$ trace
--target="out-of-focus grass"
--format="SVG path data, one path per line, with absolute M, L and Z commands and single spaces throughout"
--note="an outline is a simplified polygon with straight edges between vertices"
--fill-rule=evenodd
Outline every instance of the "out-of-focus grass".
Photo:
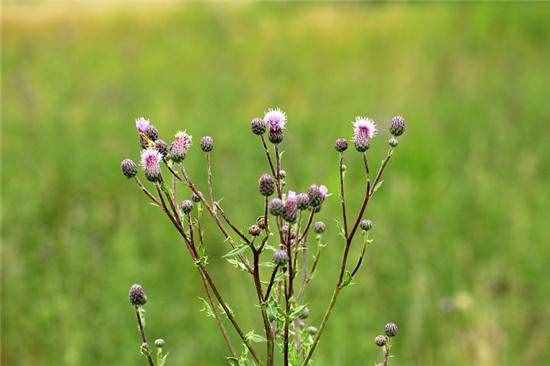
M 229 214 L 246 226 L 257 216 L 262 202 L 255 192 L 256 177 L 267 168 L 257 142 L 248 132 L 248 121 L 269 106 L 280 105 L 289 113 L 289 128 L 285 146 L 289 186 L 302 190 L 311 182 L 325 182 L 333 193 L 337 191 L 336 157 L 332 147 L 335 137 L 350 135 L 350 120 L 363 113 L 385 122 L 394 113 L 403 113 L 410 123 L 383 186 L 368 215 L 376 222 L 376 238 L 358 285 L 343 295 L 316 357 L 319 365 L 372 365 L 377 355 L 372 341 L 387 319 L 396 320 L 402 329 L 395 345 L 395 365 L 508 365 L 549 363 L 549 272 L 550 146 L 548 137 L 550 68 L 550 8 L 544 5 L 472 6 L 360 6 L 274 5 L 229 7 L 221 4 L 159 11 L 131 10 L 98 15 L 75 12 L 38 21 L 5 12 L 2 22 L 2 365 L 81 365 L 140 364 L 135 325 L 126 297 L 129 284 L 141 281 L 149 292 L 147 329 L 150 337 L 165 337 L 172 365 L 222 364 L 225 350 L 213 323 L 200 312 L 198 277 L 173 229 L 119 172 L 119 159 L 138 155 L 132 120 L 141 114 L 151 118 L 167 138 L 178 129 L 187 129 L 196 137 L 209 133 L 216 139 L 215 183 Z M 225 284 L 224 292 L 247 330 L 259 323 L 245 275 L 235 272 L 219 258 L 226 250 L 218 235 L 210 229 L 210 270 Z M 320 273 L 309 294 L 312 324 L 318 324 L 334 282 L 342 244 L 336 239 L 337 196 L 321 214 L 329 225 L 330 244 L 322 260 Z M 349 175 L 351 207 L 358 207 L 361 178 L 359 157 L 350 151 Z M 188 161 L 189 170 L 204 184 L 203 158 L 195 148 Z M 384 132 L 370 153 L 375 162 L 382 157 L 385 136 Z

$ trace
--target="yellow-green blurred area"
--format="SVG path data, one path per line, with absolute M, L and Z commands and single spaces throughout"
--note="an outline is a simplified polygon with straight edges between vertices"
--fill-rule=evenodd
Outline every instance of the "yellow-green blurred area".
M 145 365 L 138 351 L 138 333 L 126 292 L 132 283 L 142 283 L 148 294 L 146 330 L 150 339 L 165 338 L 169 365 L 224 365 L 226 349 L 214 322 L 201 311 L 202 288 L 195 268 L 171 224 L 119 170 L 121 158 L 139 158 L 134 119 L 144 115 L 153 121 L 166 141 L 178 130 L 188 130 L 196 142 L 184 164 L 202 189 L 206 190 L 205 158 L 196 145 L 202 135 L 213 135 L 216 144 L 213 158 L 215 191 L 230 218 L 246 229 L 262 212 L 263 202 L 256 188 L 257 177 L 268 169 L 259 141 L 249 130 L 249 121 L 270 106 L 280 106 L 289 114 L 283 160 L 289 190 L 303 191 L 310 183 L 325 183 L 333 194 L 319 216 L 327 223 L 326 247 L 316 276 L 306 296 L 311 312 L 308 324 L 318 326 L 336 280 L 343 246 L 336 221 L 340 216 L 335 138 L 352 135 L 351 122 L 356 115 L 366 115 L 378 120 L 381 130 L 368 153 L 373 167 L 381 161 L 387 147 L 387 122 L 393 114 L 403 114 L 409 125 L 366 216 L 375 221 L 374 244 L 368 248 L 366 263 L 355 285 L 343 292 L 315 357 L 316 365 L 372 365 L 381 356 L 373 340 L 389 319 L 398 322 L 401 331 L 394 341 L 392 365 L 541 365 L 550 363 L 550 227 L 550 86 L 550 7 L 546 4 L 427 5 L 293 4 L 228 4 L 95 7 L 91 5 L 20 7 L 9 2 L 2 11 L 2 365 Z M 245 331 L 263 332 L 251 279 L 220 258 L 230 249 L 211 223 L 207 227 L 209 268 Z M 351 148 L 346 153 L 349 212 L 358 210 L 364 180 L 361 156 Z M 179 200 L 189 195 L 179 187 Z

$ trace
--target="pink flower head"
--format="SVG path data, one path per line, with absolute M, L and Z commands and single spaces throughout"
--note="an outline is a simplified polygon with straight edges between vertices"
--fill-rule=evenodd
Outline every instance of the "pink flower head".
M 278 133 L 282 132 L 285 128 L 286 120 L 287 118 L 285 112 L 278 108 L 270 108 L 266 113 L 264 117 L 264 122 L 267 126 L 270 132 Z
M 162 159 L 162 155 L 156 149 L 152 148 L 147 148 L 142 151 L 141 156 L 141 164 L 145 174 L 148 180 L 153 181 L 157 181 L 160 177 L 160 163 Z
M 294 222 L 295 221 L 297 217 L 298 207 L 298 198 L 295 192 L 291 191 L 290 190 L 287 194 L 286 199 L 284 203 L 283 217 L 286 221 L 290 222 Z
M 377 130 L 375 122 L 371 119 L 364 117 L 356 117 L 356 118 L 353 124 L 354 128 L 354 143 L 357 150 L 363 152 L 367 150 L 369 146 L 369 140 L 373 138 L 376 134 Z
M 138 131 L 145 134 L 151 125 L 150 121 L 142 117 L 136 119 L 135 124 Z
M 310 199 L 309 204 L 311 208 L 315 208 L 320 207 L 326 198 L 328 194 L 328 190 L 326 186 L 322 185 L 314 185 L 316 184 L 309 186 L 307 193 Z
M 182 161 L 185 157 L 191 146 L 192 142 L 192 136 L 188 134 L 184 131 L 179 131 L 175 136 L 169 148 L 169 153 L 170 157 L 173 161 L 178 162 Z

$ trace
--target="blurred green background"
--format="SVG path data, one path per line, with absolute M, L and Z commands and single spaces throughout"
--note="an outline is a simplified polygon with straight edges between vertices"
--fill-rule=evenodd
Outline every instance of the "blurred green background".
M 138 156 L 133 120 L 141 114 L 152 119 L 167 140 L 179 129 L 187 129 L 197 139 L 207 133 L 215 137 L 215 184 L 229 213 L 239 224 L 247 227 L 262 210 L 255 179 L 267 168 L 257 140 L 248 132 L 249 121 L 270 106 L 280 106 L 288 113 L 288 134 L 284 146 L 289 186 L 301 191 L 314 182 L 325 183 L 333 193 L 337 191 L 337 158 L 332 145 L 337 136 L 351 136 L 351 121 L 356 115 L 367 114 L 383 123 L 395 114 L 404 114 L 409 124 L 385 180 L 367 215 L 376 222 L 375 241 L 358 284 L 342 295 L 316 357 L 317 365 L 372 365 L 379 356 L 372 340 L 388 319 L 397 321 L 401 330 L 395 345 L 394 365 L 540 365 L 550 363 L 550 225 L 550 140 L 548 136 L 550 68 L 550 7 L 546 4 L 431 5 L 300 5 L 269 4 L 129 6 L 3 7 L 2 24 L 2 365 L 126 365 L 145 364 L 138 353 L 136 326 L 126 295 L 130 283 L 142 282 L 149 295 L 147 332 L 151 338 L 165 337 L 171 365 L 223 365 L 225 349 L 214 323 L 201 312 L 199 279 L 173 228 L 118 171 L 121 158 Z M 220 258 L 227 250 L 217 233 L 209 226 L 210 269 L 246 330 L 260 330 L 260 318 L 251 304 L 254 294 L 248 280 Z M 342 245 L 337 236 L 338 198 L 334 194 L 320 216 L 328 223 L 329 244 L 309 296 L 312 324 L 318 325 L 335 281 Z M 349 152 L 349 199 L 353 209 L 360 203 L 361 164 L 358 153 Z M 202 187 L 205 181 L 204 158 L 195 146 L 186 164 Z M 373 164 L 382 158 L 388 133 L 382 132 L 370 153 Z

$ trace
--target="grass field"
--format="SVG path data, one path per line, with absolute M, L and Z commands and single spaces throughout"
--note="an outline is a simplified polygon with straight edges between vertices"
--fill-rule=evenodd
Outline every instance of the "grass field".
M 336 137 L 351 135 L 351 119 L 362 113 L 383 121 L 400 112 L 410 124 L 369 215 L 376 223 L 376 240 L 358 284 L 342 296 L 316 356 L 317 365 L 373 365 L 379 354 L 372 340 L 387 320 L 397 320 L 401 329 L 392 365 L 541 365 L 550 363 L 550 193 L 550 102 L 550 6 L 543 4 L 437 6 L 343 5 L 212 5 L 92 12 L 79 8 L 45 14 L 4 9 L 2 24 L 2 365 L 140 365 L 136 329 L 126 293 L 130 284 L 141 281 L 149 294 L 147 326 L 150 336 L 166 338 L 170 365 L 220 365 L 226 351 L 213 322 L 201 313 L 199 278 L 171 226 L 119 172 L 120 158 L 137 156 L 133 118 L 148 115 L 166 137 L 184 128 L 197 138 L 208 133 L 216 138 L 215 184 L 230 215 L 241 225 L 249 225 L 261 209 L 255 179 L 267 169 L 257 141 L 248 131 L 249 120 L 270 106 L 280 105 L 289 115 L 285 154 L 289 185 L 302 189 L 312 182 L 324 182 L 333 193 L 337 191 L 337 158 L 332 146 Z M 225 283 L 224 293 L 248 330 L 261 323 L 249 306 L 253 290 L 221 257 L 227 250 L 214 230 L 210 230 L 210 271 Z M 309 294 L 312 324 L 318 324 L 334 283 L 342 245 L 336 236 L 337 198 L 335 194 L 323 214 L 330 241 L 317 280 Z M 360 205 L 360 157 L 352 154 L 349 172 L 351 207 Z M 196 147 L 187 165 L 203 186 L 205 181 L 204 160 Z M 382 158 L 385 136 L 368 153 Z

